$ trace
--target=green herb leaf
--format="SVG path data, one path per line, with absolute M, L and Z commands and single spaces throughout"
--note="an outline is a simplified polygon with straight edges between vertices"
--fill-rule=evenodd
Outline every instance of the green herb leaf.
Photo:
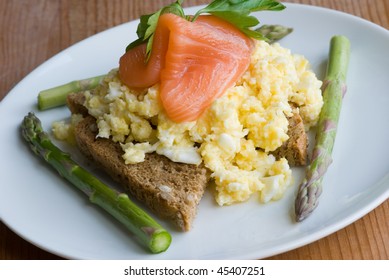
M 147 39 L 145 36 L 147 31 L 148 30 L 150 26 L 149 26 L 148 22 L 150 18 L 151 17 L 157 13 L 159 14 L 161 12 L 159 11 L 154 14 L 144 15 L 143 14 L 140 18 L 140 22 L 137 28 L 137 30 L 136 32 L 138 36 L 138 39 L 129 44 L 126 48 L 126 51 L 135 47 L 139 45 L 144 43 Z M 154 30 L 155 32 L 155 27 Z
M 279 11 L 285 9 L 285 6 L 277 1 L 271 0 L 215 0 L 207 6 L 197 12 L 193 18 L 194 21 L 200 14 L 207 13 L 214 15 L 223 19 L 229 22 L 234 25 L 238 28 L 244 33 L 248 36 L 261 40 L 265 39 L 263 35 L 259 32 L 251 29 L 253 27 L 259 24 L 259 20 L 256 17 L 248 15 L 252 12 L 265 10 L 274 11 Z
M 145 15 L 141 16 L 139 26 L 138 24 L 137 31 L 138 39 L 129 44 L 126 48 L 126 51 L 139 45 L 147 42 L 146 55 L 146 61 L 148 60 L 151 52 L 153 41 L 154 33 L 156 29 L 159 17 L 165 13 L 172 13 L 184 18 L 185 16 L 181 3 L 182 4 L 183 0 L 178 0 L 170 5 L 164 7 L 153 14 Z

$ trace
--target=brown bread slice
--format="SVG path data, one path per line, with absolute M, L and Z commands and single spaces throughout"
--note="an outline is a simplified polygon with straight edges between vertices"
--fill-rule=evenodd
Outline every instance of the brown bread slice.
M 97 129 L 95 119 L 90 116 L 86 116 L 75 128 L 76 139 L 78 147 L 83 154 L 95 162 L 116 181 L 120 183 L 129 193 L 140 201 L 144 203 L 160 217 L 172 220 L 182 231 L 190 231 L 197 211 L 197 207 L 205 191 L 209 179 L 208 172 L 204 167 L 200 166 L 178 163 L 173 162 L 165 157 L 154 153 L 146 155 L 145 161 L 137 164 L 125 164 L 122 156 L 123 152 L 120 145 L 108 139 L 96 138 Z
M 197 212 L 197 208 L 207 186 L 209 179 L 209 172 L 205 167 L 173 162 L 167 158 L 155 153 L 146 155 L 145 161 L 141 163 L 129 165 L 125 164 L 122 156 L 123 152 L 119 144 L 113 142 L 108 139 L 96 138 L 97 130 L 96 122 L 94 118 L 88 114 L 87 110 L 83 105 L 85 99 L 83 94 L 70 94 L 67 99 L 68 107 L 73 114 L 77 113 L 85 116 L 84 120 L 79 123 L 75 128 L 75 132 L 76 140 L 79 150 L 87 157 L 98 164 L 104 171 L 123 186 L 125 190 L 149 207 L 152 211 L 162 218 L 172 220 L 182 231 L 190 231 Z
M 81 115 L 86 116 L 88 115 L 88 111 L 86 107 L 83 105 L 85 101 L 85 97 L 83 93 L 72 93 L 67 96 L 67 105 L 72 114 L 83 114 Z

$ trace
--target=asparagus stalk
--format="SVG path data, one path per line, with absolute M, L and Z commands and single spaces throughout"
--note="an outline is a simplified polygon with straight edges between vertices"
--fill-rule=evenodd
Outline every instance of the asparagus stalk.
M 24 118 L 21 126 L 22 134 L 32 150 L 59 172 L 59 174 L 69 181 L 88 196 L 91 203 L 95 204 L 101 207 L 123 224 L 128 229 L 153 253 L 159 253 L 167 250 L 171 242 L 171 234 L 166 230 L 141 209 L 132 202 L 126 194 L 115 191 L 106 185 L 71 159 L 70 155 L 64 152 L 52 143 L 47 133 L 43 131 L 40 120 L 31 112 Z
M 41 91 L 38 95 L 38 106 L 39 110 L 44 110 L 55 107 L 65 105 L 66 103 L 66 99 L 67 95 L 73 92 L 78 92 L 95 88 L 101 81 L 106 75 L 102 75 L 100 76 L 93 77 L 85 79 L 73 81 L 59 86 Z
M 323 106 L 319 118 L 316 137 L 316 142 L 313 150 L 311 162 L 306 171 L 306 176 L 300 186 L 295 202 L 295 207 L 296 221 L 301 221 L 308 217 L 317 206 L 319 197 L 322 191 L 322 179 L 332 161 L 331 153 L 332 154 L 343 97 L 346 92 L 346 78 L 348 67 L 350 51 L 350 41 L 344 36 L 339 35 L 331 38 L 329 53 L 329 58 L 326 75 L 323 85 Z
M 286 27 L 281 25 L 263 25 L 257 29 L 255 30 L 261 33 L 269 44 L 273 43 L 281 39 L 289 34 L 293 31 L 293 28 Z

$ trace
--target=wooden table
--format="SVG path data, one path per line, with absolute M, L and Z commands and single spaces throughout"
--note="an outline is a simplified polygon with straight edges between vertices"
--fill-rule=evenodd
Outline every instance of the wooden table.
M 137 18 L 141 15 L 151 13 L 161 6 L 174 0 L 161 0 L 157 1 L 145 0 L 86 0 L 82 1 L 74 0 L 14 0 L 12 1 L 0 1 L 0 100 L 25 76 L 43 62 L 67 47 L 94 34 L 114 26 Z M 270 258 L 271 259 L 389 259 L 389 200 L 365 216 L 347 227 L 331 235 L 311 244 Z M 346 12 L 364 18 L 389 29 L 389 0 L 292 0 L 287 2 L 300 3 L 326 7 Z M 61 259 L 38 248 L 19 237 L 0 222 L 0 259 Z M 205 0 L 186 0 L 184 6 L 192 6 L 210 2 Z

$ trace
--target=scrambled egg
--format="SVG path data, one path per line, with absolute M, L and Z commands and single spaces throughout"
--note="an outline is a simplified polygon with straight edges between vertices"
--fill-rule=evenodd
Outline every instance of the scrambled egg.
M 69 122 L 61 121 L 54 122 L 52 125 L 52 129 L 53 133 L 58 140 L 65 141 L 71 144 L 76 144 L 76 142 L 74 134 L 74 128 L 77 123 L 82 120 L 83 116 L 80 114 L 72 114 Z
M 219 205 L 227 205 L 248 200 L 253 194 L 257 193 L 261 202 L 280 199 L 291 182 L 292 174 L 286 159 L 277 160 L 271 153 L 287 140 L 288 117 L 292 114 L 291 102 L 297 105 L 307 130 L 316 124 L 323 102 L 320 88 L 322 83 L 309 68 L 308 60 L 299 55 L 292 55 L 290 51 L 277 44 L 270 45 L 263 41 L 257 41 L 248 70 L 238 82 L 212 104 L 198 120 L 193 122 L 175 123 L 168 119 L 159 101 L 159 88 L 158 84 L 139 94 L 129 89 L 121 83 L 117 76 L 117 70 L 110 71 L 101 86 L 91 92 L 87 91 L 85 104 L 90 114 L 96 118 L 99 131 L 98 137 L 109 138 L 120 143 L 123 149 L 123 158 L 127 164 L 134 164 L 143 161 L 146 153 L 156 152 L 169 158 L 173 161 L 194 164 L 203 164 L 211 171 L 216 187 L 216 200 Z

